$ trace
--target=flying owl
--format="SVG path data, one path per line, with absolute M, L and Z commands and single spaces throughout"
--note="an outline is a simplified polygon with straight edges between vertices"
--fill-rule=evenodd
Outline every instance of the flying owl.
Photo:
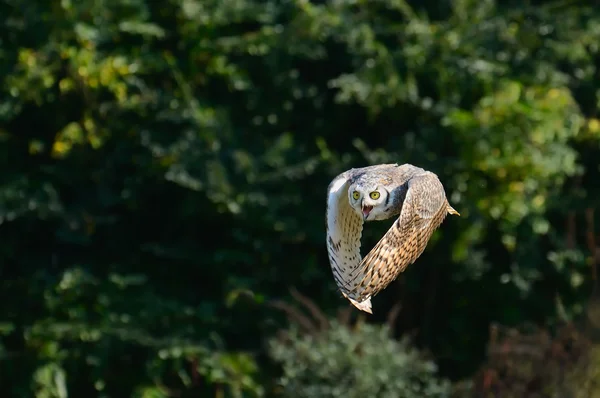
M 341 292 L 354 306 L 363 311 L 371 313 L 371 298 L 381 291 L 422 254 L 434 230 L 440 226 L 447 214 L 461 215 L 448 203 L 443 186 L 435 174 L 410 164 L 384 164 L 348 170 L 334 178 L 328 188 L 327 209 L 327 245 L 329 258 L 334 278 Z M 361 259 L 360 248 L 363 223 L 368 221 L 383 220 L 400 215 L 381 239 L 365 257 Z

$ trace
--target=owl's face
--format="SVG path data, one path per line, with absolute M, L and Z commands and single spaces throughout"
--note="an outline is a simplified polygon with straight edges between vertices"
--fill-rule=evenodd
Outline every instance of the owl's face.
M 377 185 L 370 185 L 354 184 L 348 189 L 349 201 L 352 208 L 362 217 L 364 221 L 383 220 L 389 218 L 389 211 L 388 207 L 389 203 L 389 193 L 384 187 Z

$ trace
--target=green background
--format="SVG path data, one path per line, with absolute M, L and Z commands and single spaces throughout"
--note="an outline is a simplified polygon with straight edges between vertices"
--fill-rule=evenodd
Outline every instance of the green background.
M 447 218 L 417 262 L 376 298 L 368 324 L 384 324 L 391 308 L 400 308 L 390 327 L 394 338 L 407 337 L 439 367 L 439 376 L 454 382 L 475 377 L 486 360 L 490 324 L 553 326 L 582 316 L 594 284 L 599 195 L 600 125 L 599 118 L 600 10 L 590 2 L 537 2 L 360 0 L 309 1 L 305 0 L 120 0 L 44 1 L 5 0 L 0 3 L 0 384 L 3 397 L 166 397 L 293 396 L 281 391 L 284 357 L 296 364 L 297 349 L 274 353 L 268 343 L 290 326 L 289 318 L 272 303 L 296 305 L 289 288 L 296 288 L 330 318 L 349 305 L 336 290 L 325 250 L 325 199 L 328 182 L 345 169 L 387 162 L 410 163 L 437 173 L 452 205 L 462 216 Z M 393 220 L 368 224 L 363 236 L 363 252 L 374 245 Z M 337 361 L 352 370 L 358 365 L 349 357 Z M 319 373 L 297 382 L 309 386 Z

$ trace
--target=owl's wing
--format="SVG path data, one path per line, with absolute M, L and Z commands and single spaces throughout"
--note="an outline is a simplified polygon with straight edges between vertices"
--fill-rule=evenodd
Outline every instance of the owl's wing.
M 327 248 L 332 272 L 336 283 L 343 295 L 349 299 L 358 309 L 371 313 L 371 303 L 369 299 L 362 302 L 357 302 L 348 297 L 352 287 L 349 283 L 353 272 L 359 265 L 361 261 L 360 249 L 363 224 L 363 219 L 351 208 L 348 198 L 348 189 L 351 184 L 354 171 L 350 170 L 337 176 L 328 187 L 327 210 L 326 214 L 327 220 Z
M 420 176 L 411 178 L 407 183 L 408 187 L 399 217 L 382 238 L 365 257 L 353 274 L 351 285 L 356 286 L 347 296 L 359 302 L 372 297 L 382 290 L 421 255 L 435 229 L 441 224 L 447 213 L 445 192 L 441 183 L 435 174 L 427 173 Z

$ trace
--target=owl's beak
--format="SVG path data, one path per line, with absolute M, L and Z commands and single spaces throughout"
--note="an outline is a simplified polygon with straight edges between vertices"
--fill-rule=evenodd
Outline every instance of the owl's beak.
M 373 207 L 374 206 L 366 206 L 364 205 L 362 206 L 363 220 L 366 220 L 371 211 Z

